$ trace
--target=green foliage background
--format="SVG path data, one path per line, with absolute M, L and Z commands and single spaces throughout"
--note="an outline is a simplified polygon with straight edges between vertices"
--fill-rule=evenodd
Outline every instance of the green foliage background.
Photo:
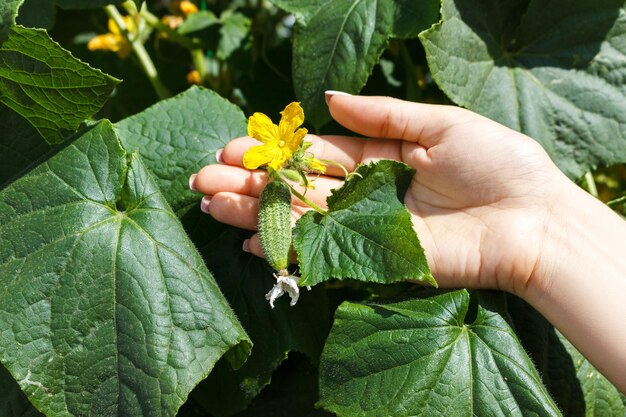
M 174 0 L 146 2 L 47 0 L 3 0 L 0 9 L 0 416 L 223 416 L 510 415 L 626 416 L 625 398 L 548 323 L 522 300 L 500 293 L 426 290 L 400 281 L 404 266 L 384 263 L 326 238 L 309 212 L 294 243 L 317 285 L 292 308 L 282 299 L 272 311 L 263 297 L 275 280 L 266 262 L 240 250 L 250 233 L 217 223 L 199 211 L 200 195 L 188 189 L 188 176 L 215 160 L 215 151 L 246 132 L 246 115 L 259 110 L 274 118 L 290 101 L 301 101 L 311 130 L 320 133 L 347 133 L 330 119 L 322 92 L 329 89 L 464 106 L 535 138 L 567 175 L 622 214 L 626 214 L 626 16 L 623 0 L 544 0 L 197 0 L 200 11 L 187 17 L 178 29 L 165 29 L 159 18 L 180 12 Z M 411 173 L 393 164 L 362 167 L 361 198 L 345 203 L 340 189 L 331 200 L 331 214 L 338 224 L 352 219 L 345 213 L 359 207 L 371 210 L 389 200 L 390 223 L 405 226 L 400 203 L 393 200 Z M 86 48 L 90 38 L 108 31 L 105 7 L 141 16 L 139 44 L 128 58 Z M 327 255 L 340 251 L 379 271 L 372 277 L 350 263 L 316 264 L 309 244 L 311 236 L 324 241 Z M 202 86 L 188 86 L 187 73 L 198 69 Z M 418 242 L 406 254 L 424 260 Z M 430 280 L 421 262 L 412 273 Z M 401 240 L 401 226 L 387 238 Z M 332 276 L 355 280 L 326 281 Z M 146 54 L 155 70 L 146 67 Z

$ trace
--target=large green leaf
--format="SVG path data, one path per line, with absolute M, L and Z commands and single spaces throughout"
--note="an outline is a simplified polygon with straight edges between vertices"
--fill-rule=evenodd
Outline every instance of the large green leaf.
M 0 103 L 0 126 L 6 134 L 0 135 L 0 189 L 2 189 L 13 177 L 26 168 L 45 153 L 50 150 L 50 146 L 46 144 L 34 128 L 23 118 L 5 106 Z
M 249 341 L 196 250 L 137 155 L 127 155 L 120 145 L 110 124 L 103 121 L 44 163 L 0 192 L 0 304 L 0 358 L 33 403 L 48 416 L 174 415 L 193 387 L 207 375 L 220 357 L 226 352 L 234 366 L 241 366 L 250 350 Z
M 287 299 L 278 300 L 274 309 L 270 308 L 264 296 L 276 281 L 271 270 L 263 260 L 241 250 L 243 239 L 250 237 L 250 232 L 228 227 L 220 234 L 216 234 L 200 248 L 207 264 L 254 345 L 250 358 L 240 369 L 234 370 L 222 359 L 212 373 L 192 393 L 193 398 L 214 416 L 230 415 L 244 409 L 270 381 L 274 371 L 291 350 L 301 352 L 317 362 L 330 327 L 331 319 L 324 289 L 318 286 L 311 291 L 303 291 L 296 307 L 290 307 Z
M 618 390 L 591 365 L 551 324 L 529 305 L 518 298 L 509 295 L 508 306 L 508 311 L 513 320 L 517 334 L 542 375 L 545 383 L 562 411 L 567 417 L 623 417 L 626 413 L 626 408 L 623 403 Z
M 353 177 L 346 182 L 341 189 L 333 191 L 328 200 L 328 214 L 323 216 L 312 210 L 299 219 L 293 231 L 294 247 L 297 251 L 302 275 L 301 285 L 313 285 L 332 278 L 353 278 L 358 280 L 388 283 L 409 279 L 420 280 L 436 285 L 434 279 L 430 273 L 423 250 L 413 228 L 410 216 L 403 202 L 406 190 L 415 171 L 398 161 L 384 160 L 372 164 L 360 166 Z
M 34 408 L 11 375 L 1 364 L 0 366 L 0 416 L 5 417 L 43 417 L 43 415 Z
M 215 163 L 215 151 L 234 138 L 245 135 L 247 123 L 245 117 L 240 109 L 212 91 L 197 87 L 193 87 L 175 97 L 158 103 L 143 112 L 123 120 L 114 126 L 126 150 L 139 152 L 150 170 L 155 176 L 160 187 L 174 210 L 182 216 L 199 201 L 200 195 L 189 190 L 188 181 L 190 175 L 209 163 Z
M 561 415 L 512 330 L 501 316 L 480 303 L 471 307 L 469 294 L 464 290 L 418 299 L 391 304 L 363 304 L 343 303 L 337 311 L 335 321 L 323 353 L 320 369 L 320 405 L 340 416 L 449 416 L 554 416 Z
M 99 110 L 115 86 L 119 81 L 79 61 L 53 41 L 44 30 L 26 28 L 16 25 L 11 31 L 8 38 L 0 48 L 0 101 L 29 121 L 48 143 L 57 143 L 76 130 L 80 124 Z
M 559 167 L 570 176 L 579 176 L 594 166 L 626 161 L 626 89 L 623 81 L 626 76 L 626 14 L 623 9 L 624 0 L 563 0 L 467 1 L 443 0 L 443 21 L 421 36 L 435 81 L 454 102 L 531 136 L 542 144 Z
M 328 2 L 319 2 L 319 6 L 314 10 L 309 4 L 302 7 L 305 23 L 297 26 L 294 36 L 293 74 L 295 91 L 301 101 L 309 122 L 318 128 L 330 119 L 323 93 L 329 89 L 340 90 L 356 94 L 364 85 L 391 37 L 407 38 L 417 36 L 419 32 L 431 26 L 438 19 L 439 1 L 435 0 L 412 1 L 402 0 L 336 0 Z M 290 9 L 294 11 L 298 9 L 292 5 Z

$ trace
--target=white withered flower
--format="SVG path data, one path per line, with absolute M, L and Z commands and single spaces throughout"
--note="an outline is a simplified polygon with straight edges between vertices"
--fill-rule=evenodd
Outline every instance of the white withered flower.
M 269 301 L 271 308 L 274 308 L 274 301 L 285 293 L 288 293 L 291 299 L 290 306 L 294 306 L 297 302 L 299 298 L 299 290 L 298 283 L 300 278 L 294 275 L 282 274 L 278 275 L 274 274 L 277 281 L 273 288 L 264 296 Z M 310 286 L 306 288 L 310 291 Z

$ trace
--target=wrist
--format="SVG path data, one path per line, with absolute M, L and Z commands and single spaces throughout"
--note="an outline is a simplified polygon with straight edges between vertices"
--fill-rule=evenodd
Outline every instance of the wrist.
M 621 389 L 626 389 L 626 351 L 622 348 L 626 343 L 626 334 L 622 322 L 626 314 L 626 305 L 623 301 L 626 287 L 626 222 L 605 205 L 569 181 L 562 186 L 558 204 L 546 224 L 537 263 L 530 277 L 518 294 L 528 302 L 569 339 L 580 352 L 604 375 Z
M 563 175 L 557 180 L 552 190 L 552 196 L 545 210 L 536 249 L 536 260 L 533 268 L 525 281 L 521 282 L 512 292 L 532 304 L 539 304 L 551 288 L 555 278 L 561 274 L 570 257 L 575 255 L 575 250 L 569 243 L 573 237 L 574 227 L 583 225 L 589 220 L 584 214 L 587 210 L 580 206 L 588 204 L 587 198 L 593 198 Z

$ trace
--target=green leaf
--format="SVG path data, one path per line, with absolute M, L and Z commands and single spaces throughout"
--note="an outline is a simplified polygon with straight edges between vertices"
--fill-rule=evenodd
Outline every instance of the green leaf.
M 222 359 L 211 373 L 192 393 L 192 397 L 214 416 L 225 416 L 243 410 L 271 380 L 274 371 L 292 351 L 304 353 L 317 363 L 331 323 L 331 319 L 324 289 L 318 286 L 311 291 L 303 291 L 297 305 L 290 308 L 287 298 L 278 300 L 274 309 L 270 308 L 265 296 L 276 281 L 267 265 L 262 259 L 241 250 L 243 240 L 250 237 L 250 232 L 228 227 L 220 234 L 212 234 L 213 239 L 202 245 L 201 251 L 208 267 L 212 272 L 239 320 L 250 337 L 254 345 L 250 358 L 240 369 L 234 370 Z
M 335 415 L 314 407 L 318 397 L 318 372 L 302 355 L 290 355 L 288 359 L 278 368 L 272 377 L 272 383 L 267 387 L 263 391 L 245 411 L 236 415 L 235 417 L 290 417 L 294 416 L 301 417 L 331 417 Z
M 573 360 L 576 370 L 576 375 L 584 393 L 585 411 L 585 417 L 622 417 L 626 415 L 626 407 L 623 402 L 619 391 L 578 352 L 574 347 L 562 334 L 558 333 L 558 337 L 565 347 Z
M 340 416 L 462 416 L 559 416 L 559 412 L 542 383 L 540 378 L 510 327 L 502 317 L 479 302 L 472 305 L 468 292 L 463 290 L 425 298 L 390 304 L 342 304 L 336 312 L 335 322 L 322 355 L 320 370 L 320 405 Z
M 183 35 L 192 33 L 200 31 L 219 23 L 219 19 L 215 15 L 213 12 L 206 10 L 202 10 L 188 16 L 183 23 L 178 29 L 177 32 Z
M 300 285 L 314 285 L 332 278 L 353 278 L 358 280 L 388 283 L 410 279 L 423 281 L 436 285 L 428 267 L 424 252 L 414 231 L 410 216 L 403 202 L 405 193 L 415 172 L 409 166 L 396 161 L 385 160 L 360 166 L 353 177 L 338 190 L 334 190 L 328 200 L 328 214 L 324 216 L 314 211 L 309 211 L 299 219 L 293 231 L 293 238 L 302 274 Z
M 626 50 L 626 18 L 621 0 L 600 0 L 592 2 L 584 0 L 555 0 L 548 3 L 539 0 L 521 1 L 464 1 L 443 0 L 442 23 L 420 35 L 434 80 L 454 102 L 526 134 L 540 142 L 560 168 L 571 177 L 577 177 L 597 165 L 626 161 L 626 89 L 624 85 Z
M 49 143 L 60 143 L 62 139 L 75 131 L 80 124 L 100 109 L 115 86 L 119 81 L 77 60 L 67 51 L 51 40 L 45 31 L 17 26 L 12 29 L 9 37 L 0 48 L 0 101 L 30 122 L 44 139 Z
M 23 118 L 5 106 L 0 103 L 0 125 L 4 132 L 11 132 L 7 134 L 0 135 L 0 190 L 14 177 L 29 166 L 36 160 L 50 150 L 50 146 L 46 144 L 34 128 Z
M 243 14 L 234 12 L 227 10 L 219 17 L 222 24 L 220 31 L 220 39 L 218 43 L 216 55 L 218 59 L 225 60 L 237 49 L 238 49 L 249 33 L 251 24 L 251 20 Z
M 250 343 L 197 252 L 137 155 L 127 155 L 120 145 L 110 124 L 103 121 L 39 166 L 0 192 L 0 285 L 0 358 L 36 407 L 49 416 L 174 415 L 194 386 L 205 378 L 219 358 L 226 352 L 234 366 L 240 366 L 249 354 Z
M 182 216 L 200 200 L 200 194 L 189 190 L 188 180 L 191 175 L 207 164 L 215 163 L 215 152 L 232 139 L 246 134 L 247 121 L 241 110 L 214 92 L 200 87 L 193 87 L 175 97 L 158 103 L 143 112 L 118 122 L 115 126 L 116 131 L 126 150 L 140 152 L 146 165 L 155 176 L 158 184 L 174 210 Z
M 560 408 L 566 416 L 606 417 L 623 417 L 626 413 L 626 408 L 621 399 L 619 391 L 607 380 L 575 349 L 571 343 L 534 309 L 529 305 L 520 299 L 509 295 L 507 304 L 509 313 L 513 319 L 517 333 L 526 349 L 542 375 L 545 383 Z
M 385 48 L 390 37 L 408 38 L 417 36 L 419 32 L 429 27 L 436 21 L 438 16 L 439 2 L 435 0 L 425 0 L 416 6 L 405 0 L 336 0 L 331 2 L 323 3 L 313 13 L 309 5 L 304 10 L 310 17 L 306 19 L 306 24 L 297 26 L 294 36 L 294 49 L 293 66 L 295 91 L 304 108 L 308 121 L 318 128 L 330 119 L 324 97 L 324 91 L 330 89 L 345 91 L 349 93 L 358 93 L 365 83 Z
M 295 15 L 303 24 L 306 24 L 307 20 L 318 12 L 325 5 L 333 1 L 334 0 L 271 0 L 271 3 L 284 10 Z
M 5 417 L 43 417 L 43 415 L 36 410 L 28 400 L 26 396 L 22 391 L 9 372 L 0 364 L 0 416 Z

